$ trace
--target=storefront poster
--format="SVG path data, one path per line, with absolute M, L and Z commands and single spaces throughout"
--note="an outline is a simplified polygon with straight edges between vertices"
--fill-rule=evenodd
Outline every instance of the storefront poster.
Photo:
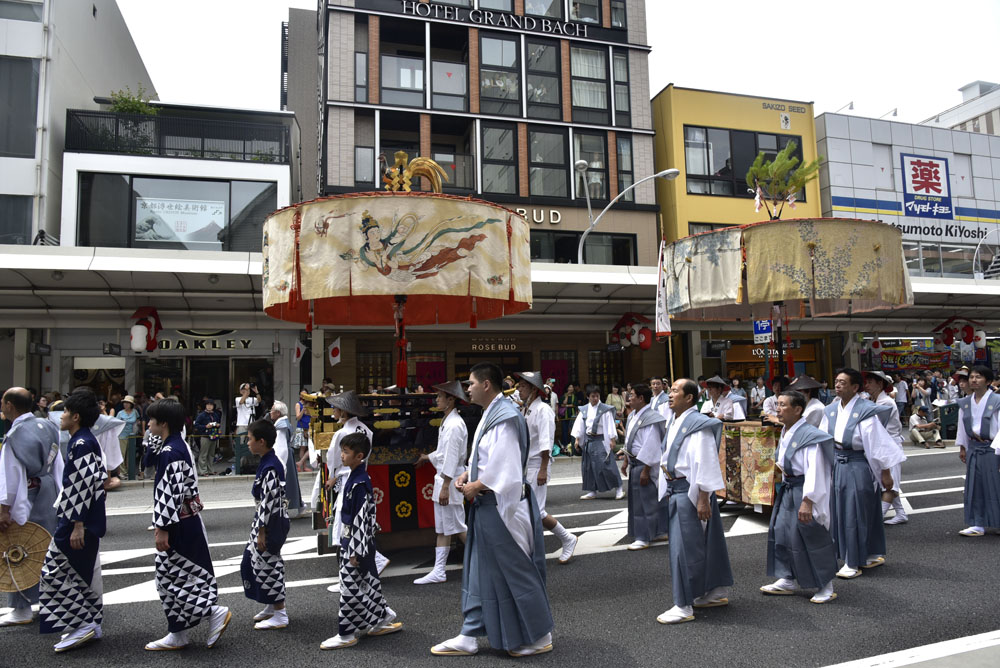
M 220 235 L 224 232 L 227 219 L 225 201 L 193 200 L 137 197 L 135 205 L 135 241 L 156 244 L 182 244 L 187 248 L 222 250 Z
M 938 352 L 922 352 L 916 351 L 904 352 L 884 351 L 881 356 L 881 365 L 883 370 L 890 371 L 902 371 L 922 369 L 939 369 L 944 370 L 950 368 L 952 351 Z
M 901 154 L 903 182 L 903 213 L 907 216 L 940 219 L 953 219 L 952 199 L 950 195 L 948 165 L 947 159 L 907 154 Z

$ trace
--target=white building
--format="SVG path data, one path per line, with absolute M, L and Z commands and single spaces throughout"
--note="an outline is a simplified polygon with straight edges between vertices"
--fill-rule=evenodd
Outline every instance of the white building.
M 975 81 L 958 89 L 962 94 L 962 103 L 939 113 L 921 123 L 928 126 L 961 130 L 992 135 L 1000 135 L 1000 84 L 983 81 Z

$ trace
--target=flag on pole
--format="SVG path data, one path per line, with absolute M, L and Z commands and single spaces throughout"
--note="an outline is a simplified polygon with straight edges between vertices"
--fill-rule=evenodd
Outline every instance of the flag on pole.
M 328 361 L 332 367 L 340 363 L 341 359 L 341 340 L 339 336 L 328 348 Z
M 301 361 L 307 348 L 303 344 L 303 343 L 297 339 L 293 354 L 293 362 L 298 365 Z
M 666 282 L 667 274 L 664 267 L 664 253 L 666 242 L 661 240 L 658 258 L 658 270 L 655 313 L 655 335 L 658 340 L 667 337 L 671 336 L 671 328 L 670 319 L 666 304 Z

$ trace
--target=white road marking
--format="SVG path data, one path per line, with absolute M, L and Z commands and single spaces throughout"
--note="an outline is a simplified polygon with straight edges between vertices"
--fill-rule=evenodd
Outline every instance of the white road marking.
M 947 476 L 941 477 L 910 480 L 904 479 L 899 483 L 902 485 L 923 483 L 932 482 L 936 482 L 945 480 L 960 479 L 964 480 L 966 476 L 962 475 Z
M 1000 631 L 994 631 L 986 633 L 959 638 L 853 661 L 827 666 L 827 668 L 897 668 L 987 649 L 993 647 L 1000 646 Z
M 919 491 L 902 494 L 903 497 L 915 497 L 949 493 L 960 492 L 964 492 L 964 487 L 954 487 L 952 488 L 946 488 L 940 489 Z

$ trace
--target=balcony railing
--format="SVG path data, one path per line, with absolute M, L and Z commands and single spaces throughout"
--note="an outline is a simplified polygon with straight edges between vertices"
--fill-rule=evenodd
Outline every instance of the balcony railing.
M 83 110 L 67 110 L 65 150 L 72 152 L 89 152 L 286 164 L 290 163 L 290 135 L 288 126 L 276 123 L 272 124 L 161 115 L 154 116 Z

